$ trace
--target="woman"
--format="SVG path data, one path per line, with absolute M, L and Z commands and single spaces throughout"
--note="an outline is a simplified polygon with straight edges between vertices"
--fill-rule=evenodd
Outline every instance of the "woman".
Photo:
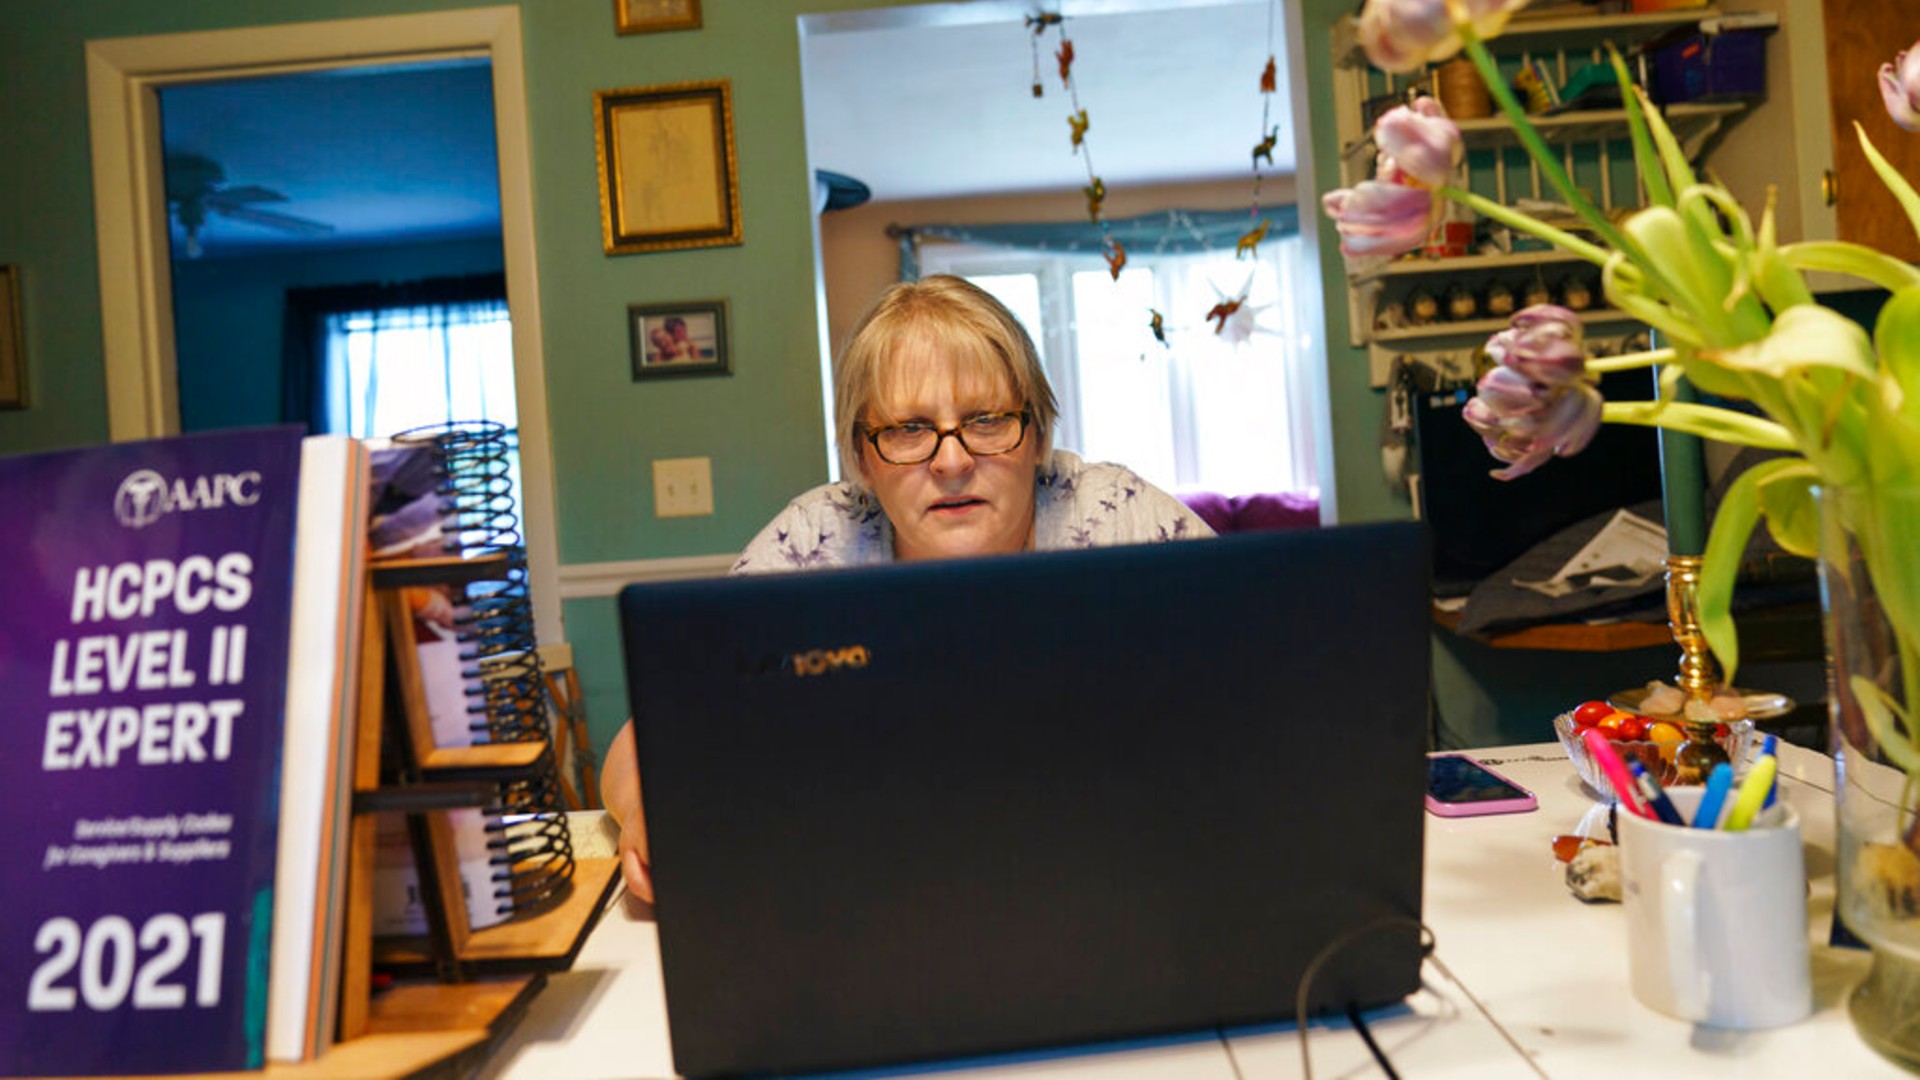
M 734 573 L 757 573 L 1206 537 L 1212 532 L 1192 510 L 1120 465 L 1086 463 L 1069 452 L 1050 449 L 1057 406 L 1035 348 L 1017 319 L 991 295 L 958 277 L 936 276 L 888 288 L 855 328 L 839 363 L 835 388 L 836 434 L 844 480 L 808 491 L 794 500 L 750 543 L 732 568 Z M 622 827 L 621 858 L 627 885 L 639 897 L 652 900 L 630 721 L 610 746 L 603 782 L 603 803 Z

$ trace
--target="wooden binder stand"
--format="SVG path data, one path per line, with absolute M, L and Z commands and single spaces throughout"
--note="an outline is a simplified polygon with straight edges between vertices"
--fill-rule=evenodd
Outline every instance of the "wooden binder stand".
M 567 970 L 619 879 L 617 858 L 575 859 L 570 891 L 547 909 L 478 930 L 470 928 L 451 826 L 443 810 L 492 802 L 495 783 L 526 777 L 549 745 L 543 741 L 440 748 L 433 740 L 412 617 L 402 590 L 414 585 L 461 584 L 504 576 L 505 558 L 377 560 L 364 633 L 353 783 L 355 793 L 348 859 L 339 1041 L 316 1061 L 300 1066 L 271 1066 L 268 1075 L 408 1076 L 427 1070 L 464 1068 L 512 1025 L 545 982 L 546 972 Z M 373 938 L 373 884 L 376 820 L 378 811 L 406 812 L 429 934 L 424 949 L 416 942 Z M 371 974 L 375 967 L 433 973 L 429 979 L 401 980 L 374 994 Z M 382 740 L 397 768 L 381 776 Z

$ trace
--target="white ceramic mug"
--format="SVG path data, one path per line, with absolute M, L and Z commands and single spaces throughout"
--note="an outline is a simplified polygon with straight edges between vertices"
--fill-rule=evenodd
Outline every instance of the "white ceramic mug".
M 1800 1021 L 1811 1012 L 1806 885 L 1799 819 L 1785 804 L 1764 812 L 1749 830 L 1733 832 L 1668 825 L 1621 811 L 1618 825 L 1632 992 L 1642 1004 L 1677 1018 L 1726 1028 L 1763 1029 Z M 1699 788 L 1675 788 L 1668 792 L 1683 821 L 1691 822 L 1701 794 Z

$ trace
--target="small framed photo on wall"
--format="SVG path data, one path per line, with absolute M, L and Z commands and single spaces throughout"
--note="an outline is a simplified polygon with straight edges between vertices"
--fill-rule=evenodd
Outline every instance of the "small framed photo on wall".
M 628 307 L 633 380 L 688 375 L 726 375 L 731 373 L 727 329 L 727 303 L 724 299 L 655 304 L 635 304 Z
M 0 265 L 0 409 L 21 409 L 27 406 L 26 381 L 26 365 L 22 308 L 18 279 L 18 267 L 13 265 Z
M 595 132 L 604 251 L 609 255 L 740 244 L 742 239 L 730 86 L 726 79 L 594 92 Z
M 621 34 L 647 33 L 660 31 L 698 29 L 702 26 L 701 0 L 614 0 L 617 31 Z

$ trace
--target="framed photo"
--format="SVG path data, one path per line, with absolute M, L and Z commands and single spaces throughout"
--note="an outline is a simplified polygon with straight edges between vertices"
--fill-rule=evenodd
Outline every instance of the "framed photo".
M 657 304 L 635 304 L 628 307 L 633 379 L 687 375 L 730 374 L 727 328 L 727 303 L 724 299 Z
M 727 79 L 594 92 L 596 145 L 604 247 L 608 255 L 740 244 L 741 232 L 730 87 Z
M 26 367 L 22 309 L 18 281 L 18 267 L 13 265 L 0 265 L 0 409 L 21 409 L 27 407 Z
M 614 0 L 616 27 L 620 34 L 646 33 L 659 31 L 697 29 L 702 25 L 701 0 Z

